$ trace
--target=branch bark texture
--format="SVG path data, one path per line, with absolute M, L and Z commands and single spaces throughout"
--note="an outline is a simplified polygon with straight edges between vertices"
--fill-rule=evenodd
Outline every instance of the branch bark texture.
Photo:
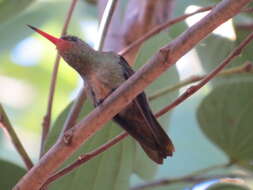
M 102 128 L 102 126 L 127 105 L 141 92 L 151 83 L 170 67 L 176 63 L 176 61 L 191 49 L 217 27 L 238 13 L 248 3 L 252 0 L 224 0 L 216 6 L 207 16 L 190 28 L 168 45 L 164 47 L 145 65 L 128 80 L 110 95 L 106 100 L 79 123 L 65 133 L 64 137 L 58 140 L 52 147 L 30 171 L 24 176 L 14 188 L 14 190 L 38 190 L 54 171 L 61 166 L 62 163 L 70 156 L 85 142 L 95 133 Z M 69 137 L 66 144 L 65 136 Z

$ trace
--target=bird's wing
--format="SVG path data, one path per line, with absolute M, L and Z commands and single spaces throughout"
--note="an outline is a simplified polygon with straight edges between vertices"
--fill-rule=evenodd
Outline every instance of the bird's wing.
M 143 92 L 139 94 L 133 102 L 137 106 L 139 110 L 142 114 L 143 118 L 146 122 L 146 124 L 149 128 L 156 141 L 156 142 L 160 147 L 164 147 L 164 148 L 167 153 L 167 155 L 172 155 L 173 150 L 174 152 L 174 147 L 171 141 L 156 119 L 153 114 L 149 106 L 146 96 L 144 92 Z M 134 74 L 134 72 L 127 62 L 123 57 L 120 58 L 120 62 L 119 64 L 123 67 L 123 71 L 125 79 L 127 79 Z
M 123 70 L 123 72 L 125 79 L 131 78 L 129 77 L 131 76 L 134 74 L 134 70 L 133 70 L 125 59 L 121 56 L 120 57 L 120 61 L 118 63 L 122 66 Z

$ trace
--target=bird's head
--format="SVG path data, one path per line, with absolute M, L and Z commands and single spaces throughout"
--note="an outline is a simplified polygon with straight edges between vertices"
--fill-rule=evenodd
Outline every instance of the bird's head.
M 78 71 L 83 68 L 82 67 L 82 59 L 87 59 L 92 52 L 94 52 L 94 50 L 86 43 L 77 37 L 69 35 L 63 36 L 60 38 L 55 37 L 43 31 L 32 26 L 28 25 L 29 27 L 41 35 L 46 38 L 54 44 L 59 53 L 67 63 Z

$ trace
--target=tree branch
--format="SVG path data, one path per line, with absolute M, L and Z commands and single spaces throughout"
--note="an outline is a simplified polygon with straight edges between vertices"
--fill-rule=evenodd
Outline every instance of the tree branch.
M 83 164 L 97 156 L 105 151 L 109 148 L 116 144 L 128 136 L 128 133 L 126 132 L 122 132 L 122 133 L 110 140 L 96 149 L 90 152 L 85 154 L 78 157 L 78 160 L 75 161 L 59 171 L 51 176 L 49 178 L 43 186 L 44 187 L 48 185 L 59 178 L 71 172 L 75 169 L 79 167 Z
M 123 48 L 134 42 L 139 38 L 144 35 L 151 30 L 162 23 L 166 22 L 170 18 L 173 13 L 174 0 L 170 0 L 148 1 L 140 1 L 136 2 L 135 0 L 130 0 L 125 14 L 123 29 L 121 32 L 121 48 Z M 128 62 L 131 66 L 135 63 L 135 59 L 141 44 L 136 44 L 138 45 L 132 47 L 124 57 Z
M 239 46 L 232 51 L 228 57 L 218 66 L 210 73 L 203 78 L 201 82 L 200 82 L 196 85 L 194 85 L 188 88 L 185 92 L 169 105 L 164 108 L 158 112 L 156 116 L 162 115 L 175 107 L 181 103 L 185 100 L 192 95 L 206 84 L 212 79 L 226 66 L 234 59 L 238 56 L 239 56 L 242 50 L 252 41 L 253 37 L 253 33 L 252 33 L 242 42 L 241 42 Z
M 162 179 L 147 183 L 131 188 L 131 190 L 142 190 L 148 188 L 152 188 L 160 186 L 163 186 L 176 183 L 183 182 L 198 182 L 203 181 L 210 178 L 211 177 L 199 177 L 200 174 L 206 173 L 212 171 L 216 169 L 226 168 L 231 165 L 229 164 L 223 164 L 219 165 L 216 165 L 206 168 L 198 170 L 190 174 L 183 176 L 175 178 L 167 179 Z M 227 178 L 227 175 L 226 176 Z
M 127 105 L 151 83 L 170 67 L 176 63 L 176 61 L 191 49 L 199 42 L 220 25 L 238 13 L 245 6 L 252 0 L 223 0 L 206 16 L 193 26 L 191 27 L 168 45 L 161 49 L 154 57 L 111 94 L 101 105 L 97 107 L 81 121 L 72 128 L 67 131 L 64 136 L 71 135 L 72 138 L 66 143 L 63 138 L 59 139 L 31 170 L 22 178 L 14 188 L 14 190 L 35 190 L 40 188 L 55 170 L 85 142 L 94 134 L 107 122 Z
M 156 34 L 159 33 L 164 30 L 171 26 L 184 20 L 189 17 L 199 13 L 208 11 L 212 9 L 213 7 L 214 6 L 210 6 L 208 7 L 200 8 L 200 9 L 192 13 L 187 14 L 180 16 L 176 18 L 163 23 L 154 28 L 150 31 L 142 35 L 142 36 L 132 43 L 119 52 L 120 55 L 124 55 L 128 53 L 134 48 L 137 46 L 141 45 L 142 43 L 150 38 Z
M 207 6 L 209 7 L 205 7 L 201 8 L 198 10 L 191 13 L 186 14 L 173 19 L 169 20 L 166 22 L 161 24 L 154 28 L 150 31 L 149 32 L 144 34 L 139 38 L 123 49 L 118 53 L 123 56 L 129 53 L 129 51 L 130 51 L 137 46 L 141 45 L 144 42 L 153 36 L 168 28 L 169 27 L 182 21 L 189 17 L 190 17 L 199 13 L 205 12 L 210 10 L 214 7 L 212 6 Z M 242 10 L 242 12 L 245 12 L 249 10 L 245 8 L 245 9 Z M 237 25 L 240 28 L 244 26 L 241 25 Z M 249 9 L 252 10 L 252 8 Z M 252 28 L 253 28 L 253 27 L 249 26 Z
M 8 134 L 10 137 L 12 143 L 21 157 L 25 165 L 28 170 L 32 168 L 33 166 L 33 164 L 28 154 L 24 148 L 16 133 L 9 120 L 7 115 L 4 110 L 4 109 L 0 103 L 0 127 L 1 127 L 6 130 Z
M 94 49 L 101 51 L 103 49 L 104 45 L 105 39 L 108 33 L 110 22 L 111 24 L 112 17 L 115 11 L 118 0 L 108 0 L 108 1 L 104 10 L 104 12 L 101 20 L 99 29 L 98 34 L 98 39 L 96 45 Z
M 153 94 L 148 97 L 150 101 L 157 99 L 157 98 L 179 89 L 185 86 L 190 84 L 201 80 L 207 76 L 208 75 L 195 75 L 197 76 L 192 76 L 172 86 L 164 88 L 157 91 Z M 248 73 L 253 71 L 253 66 L 251 62 L 248 61 L 243 64 L 244 65 L 239 66 L 224 70 L 217 74 L 217 77 L 221 77 L 228 76 L 241 73 Z
M 240 30 L 252 31 L 253 29 L 253 23 L 240 23 L 236 25 L 236 28 Z
M 153 1 L 140 1 L 136 2 L 135 0 L 128 1 L 128 5 L 123 20 L 121 17 L 120 9 L 117 9 L 112 20 L 109 30 L 110 30 L 106 38 L 105 49 L 107 51 L 112 51 L 117 52 L 133 42 L 148 32 L 153 28 L 162 23 L 163 23 L 169 19 L 173 13 L 173 7 L 176 0 L 160 0 L 154 3 Z M 130 65 L 134 64 L 134 60 L 139 49 L 136 45 L 133 50 L 133 48 L 124 56 L 128 61 Z M 107 0 L 99 0 L 98 3 L 99 12 L 103 11 L 104 4 Z M 150 15 L 152 15 L 152 19 L 150 19 Z M 121 29 L 118 27 L 121 26 Z
M 60 57 L 59 53 L 57 53 L 52 74 L 50 87 L 48 100 L 47 109 L 46 115 L 44 116 L 42 126 L 43 126 L 42 131 L 41 143 L 40 152 L 40 156 L 41 158 L 44 152 L 44 147 L 45 141 L 48 135 L 50 129 L 53 101 L 55 91 L 57 75 L 59 66 L 60 58 Z M 72 0 L 66 17 L 62 31 L 61 36 L 65 35 L 67 33 L 67 29 L 75 7 L 77 2 L 77 0 Z
M 167 179 L 162 179 L 148 183 L 131 188 L 131 190 L 143 190 L 149 188 L 154 188 L 162 186 L 166 186 L 172 184 L 183 182 L 186 183 L 186 182 L 193 183 L 198 183 L 206 181 L 213 179 L 232 178 L 249 178 L 253 176 L 249 176 L 240 174 L 228 174 L 214 175 L 202 176 L 194 175 L 190 174 L 182 177 Z M 210 168 L 210 172 L 211 171 L 214 169 Z
M 190 174 L 183 176 L 175 178 L 167 179 L 162 179 L 136 186 L 136 187 L 131 188 L 131 190 L 142 190 L 148 188 L 154 187 L 163 186 L 176 183 L 183 182 L 190 182 L 194 183 L 201 182 L 211 179 L 225 178 L 232 177 L 230 178 L 239 177 L 250 177 L 250 175 L 233 174 L 221 175 L 199 176 L 210 172 L 211 172 L 217 169 L 227 168 L 233 165 L 234 164 L 232 161 L 228 161 L 230 162 L 224 164 L 220 164 L 197 170 L 198 171 L 195 171 Z

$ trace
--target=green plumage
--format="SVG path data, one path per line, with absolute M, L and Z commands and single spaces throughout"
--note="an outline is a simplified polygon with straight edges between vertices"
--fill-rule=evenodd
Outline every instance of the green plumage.
M 83 79 L 88 89 L 89 94 L 95 106 L 98 106 L 106 98 L 111 94 L 111 92 L 117 88 L 134 73 L 134 72 L 123 57 L 111 52 L 103 52 L 95 51 L 84 42 L 78 38 L 73 36 L 65 36 L 60 39 L 65 40 L 60 44 L 64 45 L 57 45 L 57 48 L 60 54 L 66 62 L 78 72 Z M 174 147 L 170 139 L 164 131 L 154 116 L 148 104 L 147 99 L 144 93 L 141 93 L 124 109 L 114 117 L 114 121 L 116 122 L 124 129 L 135 139 L 139 142 L 143 149 L 152 160 L 159 164 L 163 163 L 163 159 L 168 156 L 172 156 L 174 149 Z

